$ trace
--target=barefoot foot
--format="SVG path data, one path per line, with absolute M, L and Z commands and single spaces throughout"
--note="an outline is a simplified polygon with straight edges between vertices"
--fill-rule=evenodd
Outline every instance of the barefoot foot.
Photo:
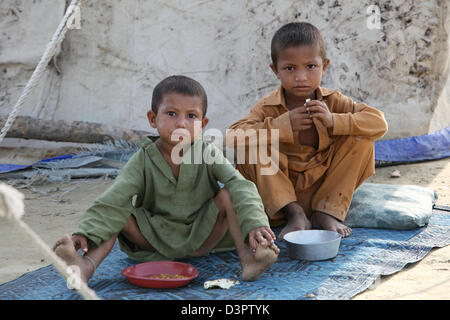
M 351 228 L 348 227 L 332 216 L 328 214 L 319 211 L 315 211 L 311 218 L 312 225 L 314 228 L 318 228 L 326 230 L 334 231 L 342 235 L 344 238 L 349 236 L 352 232 Z
M 69 266 L 78 266 L 80 269 L 80 274 L 81 280 L 87 283 L 89 279 L 92 275 L 95 270 L 93 263 L 86 258 L 79 255 L 74 246 L 70 236 L 66 235 L 57 241 L 53 247 L 53 251 Z
M 307 230 L 311 229 L 311 222 L 305 217 L 303 218 L 293 219 L 289 220 L 285 227 L 281 230 L 279 235 L 278 236 L 278 240 L 280 241 L 284 240 L 284 236 L 288 233 L 293 231 L 302 230 Z
M 269 245 L 263 246 L 259 245 L 254 253 L 249 249 L 247 253 L 241 263 L 243 267 L 242 278 L 243 281 L 253 281 L 257 280 L 262 273 L 267 269 L 277 260 L 279 249 L 274 243 Z
M 283 240 L 285 235 L 290 232 L 300 230 L 306 230 L 311 229 L 311 223 L 306 216 L 301 206 L 297 202 L 293 202 L 284 207 L 283 210 L 287 219 L 287 223 L 278 236 L 278 240 L 281 241 Z
M 283 240 L 285 235 L 290 232 L 300 230 L 306 230 L 311 229 L 311 223 L 306 216 L 305 212 L 301 206 L 296 202 L 291 202 L 282 209 L 282 210 L 286 217 L 287 221 L 286 226 L 283 228 L 278 236 L 278 240 L 281 241 Z

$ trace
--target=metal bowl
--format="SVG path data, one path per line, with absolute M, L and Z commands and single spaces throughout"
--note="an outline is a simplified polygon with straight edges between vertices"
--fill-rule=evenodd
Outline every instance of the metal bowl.
M 336 256 L 338 252 L 341 240 L 341 235 L 337 232 L 325 230 L 302 230 L 300 231 L 295 231 L 288 233 L 284 236 L 284 240 L 286 241 L 289 257 L 293 259 L 313 261 L 324 260 L 330 259 Z

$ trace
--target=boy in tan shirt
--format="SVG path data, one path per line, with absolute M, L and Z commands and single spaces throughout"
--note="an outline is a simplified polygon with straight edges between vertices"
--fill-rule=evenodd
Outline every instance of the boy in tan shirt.
M 387 125 L 382 112 L 363 103 L 356 103 L 336 90 L 332 90 L 320 87 L 322 76 L 330 62 L 326 55 L 324 41 L 318 29 L 309 23 L 289 23 L 278 30 L 273 37 L 271 47 L 272 63 L 270 67 L 281 83 L 279 88 L 261 100 L 251 109 L 249 114 L 231 126 L 230 129 L 241 129 L 245 132 L 252 131 L 279 129 L 279 150 L 273 150 L 278 152 L 278 169 L 275 174 L 267 175 L 261 174 L 262 165 L 260 159 L 255 163 L 237 163 L 236 167 L 245 177 L 256 184 L 272 227 L 286 223 L 278 237 L 281 241 L 285 234 L 290 231 L 316 228 L 336 231 L 346 238 L 352 230 L 343 224 L 355 190 L 365 180 L 374 174 L 374 140 L 382 137 L 387 132 Z

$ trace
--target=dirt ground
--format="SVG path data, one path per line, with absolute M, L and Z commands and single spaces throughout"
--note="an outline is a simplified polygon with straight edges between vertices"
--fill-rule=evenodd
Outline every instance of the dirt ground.
M 69 234 L 74 231 L 84 212 L 97 197 L 112 183 L 111 179 L 99 178 L 95 179 L 76 179 L 68 182 L 37 184 L 19 190 L 25 195 L 25 212 L 24 221 L 50 246 L 65 233 Z M 353 298 L 377 300 L 382 299 L 431 299 L 446 300 L 450 299 L 450 246 L 433 249 L 424 259 L 419 262 L 409 265 L 401 271 L 391 276 L 384 276 L 377 280 L 371 288 Z M 367 182 L 395 184 L 411 184 L 429 187 L 435 189 L 439 197 L 437 203 L 441 205 L 450 205 L 450 158 L 435 161 L 381 168 L 377 168 L 376 174 Z M 12 225 L 4 218 L 0 223 L 0 284 L 10 281 L 27 272 L 32 271 L 49 264 L 38 250 Z M 389 175 L 395 170 L 399 170 L 401 177 L 393 178 Z M 22 182 L 15 180 L 1 181 L 20 186 Z

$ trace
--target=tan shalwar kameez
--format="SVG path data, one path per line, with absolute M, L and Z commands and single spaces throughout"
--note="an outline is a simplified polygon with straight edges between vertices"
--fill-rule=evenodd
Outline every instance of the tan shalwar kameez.
M 259 101 L 244 118 L 233 124 L 230 129 L 254 130 L 263 129 L 279 129 L 279 169 L 274 175 L 260 175 L 261 165 L 259 161 L 255 164 L 247 163 L 236 163 L 236 167 L 242 175 L 256 184 L 272 227 L 285 222 L 284 215 L 280 210 L 289 203 L 297 201 L 304 210 L 308 219 L 315 210 L 331 215 L 343 222 L 351 202 L 354 191 L 369 177 L 374 174 L 374 140 L 382 137 L 387 132 L 387 125 L 382 112 L 363 103 L 356 103 L 336 90 L 331 90 L 320 87 L 315 92 L 317 100 L 324 101 L 332 114 L 334 125 L 332 129 L 327 129 L 318 119 L 313 119 L 319 140 L 317 148 L 300 144 L 297 138 L 299 132 L 293 132 L 283 90 L 281 85 L 278 89 Z

